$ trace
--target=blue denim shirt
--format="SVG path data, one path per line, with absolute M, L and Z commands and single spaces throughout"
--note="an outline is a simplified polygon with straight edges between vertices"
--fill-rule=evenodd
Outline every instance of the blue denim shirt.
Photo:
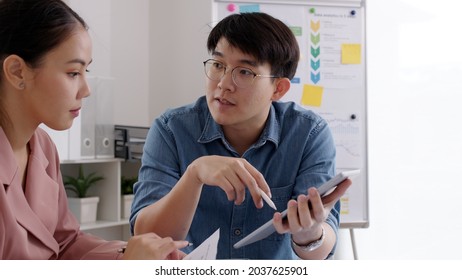
M 335 147 L 329 127 L 321 117 L 292 103 L 273 102 L 267 123 L 259 139 L 241 156 L 262 173 L 271 189 L 272 197 L 279 211 L 285 210 L 289 200 L 302 193 L 306 194 L 308 187 L 319 186 L 335 174 Z M 141 209 L 159 200 L 172 189 L 186 170 L 189 164 L 199 157 L 207 155 L 216 155 L 232 157 L 240 156 L 227 141 L 220 126 L 213 119 L 208 109 L 205 97 L 201 97 L 193 104 L 168 111 L 155 120 L 149 131 L 144 148 L 138 182 L 134 186 L 135 197 L 132 206 L 130 224 L 132 231 L 136 217 Z M 234 250 L 233 245 L 273 217 L 274 210 L 264 203 L 263 209 L 257 209 L 247 189 L 246 198 L 240 206 L 227 200 L 226 193 L 219 188 L 204 185 L 198 205 L 187 239 L 197 247 L 219 227 L 220 235 L 217 259 L 297 259 L 291 247 L 290 234 L 282 234 L 274 233 L 265 239 Z M 340 206 L 338 202 L 326 220 L 334 230 L 338 231 Z M 185 252 L 190 252 L 193 248 L 188 247 Z

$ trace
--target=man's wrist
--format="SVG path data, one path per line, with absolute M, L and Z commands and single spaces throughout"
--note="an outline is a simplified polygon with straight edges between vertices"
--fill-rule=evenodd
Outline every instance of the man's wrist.
M 303 251 L 310 252 L 315 250 L 320 247 L 321 247 L 325 238 L 325 231 L 323 227 L 321 227 L 321 235 L 318 239 L 305 244 L 301 244 L 294 241 L 292 236 L 291 244 L 292 242 L 292 244 L 293 249 L 298 248 Z

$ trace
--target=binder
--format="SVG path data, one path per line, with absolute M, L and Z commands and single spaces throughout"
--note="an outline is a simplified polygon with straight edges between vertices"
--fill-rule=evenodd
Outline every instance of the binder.
M 113 97 L 114 79 L 109 77 L 98 77 L 95 95 L 96 101 L 95 128 L 95 150 L 96 158 L 114 158 L 114 112 L 113 108 L 114 106 Z
M 96 103 L 95 93 L 97 89 L 97 83 L 98 79 L 95 77 L 88 77 L 87 80 L 90 88 L 91 94 L 82 100 L 82 106 L 79 117 L 76 118 L 72 126 L 69 130 L 69 159 L 73 160 L 84 159 L 90 159 L 95 158 L 95 125 Z

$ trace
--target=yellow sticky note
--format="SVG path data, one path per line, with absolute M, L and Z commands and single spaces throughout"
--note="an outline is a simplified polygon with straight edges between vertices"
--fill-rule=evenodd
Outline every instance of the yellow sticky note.
M 302 97 L 301 104 L 307 106 L 313 106 L 320 107 L 322 102 L 323 92 L 323 87 L 319 86 L 311 85 L 305 85 L 304 84 Z
M 360 64 L 361 62 L 361 44 L 342 44 L 341 49 L 341 60 L 342 64 Z
M 340 198 L 342 199 L 340 199 L 341 205 L 341 214 L 348 215 L 350 213 L 349 208 L 349 198 L 348 196 L 344 197 L 346 196 Z

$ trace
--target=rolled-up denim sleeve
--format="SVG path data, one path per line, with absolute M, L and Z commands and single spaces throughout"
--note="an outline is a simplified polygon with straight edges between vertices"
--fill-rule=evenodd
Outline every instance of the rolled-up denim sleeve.
M 169 130 L 165 120 L 162 116 L 154 121 L 148 133 L 143 150 L 142 163 L 139 173 L 138 180 L 134 186 L 134 199 L 131 207 L 130 224 L 130 228 L 132 235 L 134 232 L 134 227 L 137 216 L 143 208 L 156 202 L 164 196 L 169 193 L 173 186 L 176 184 L 180 177 L 177 160 L 177 152 L 171 131 Z
M 301 163 L 297 180 L 294 197 L 301 193 L 306 193 L 308 188 L 314 186 L 319 186 L 330 179 L 335 175 L 335 163 L 336 153 L 335 146 L 331 131 L 324 119 L 319 118 L 316 121 L 308 135 L 303 153 L 303 160 Z M 327 217 L 326 222 L 328 224 L 332 227 L 337 237 L 340 219 L 340 202 L 337 202 Z M 336 247 L 336 243 L 328 257 L 329 258 L 334 254 Z

